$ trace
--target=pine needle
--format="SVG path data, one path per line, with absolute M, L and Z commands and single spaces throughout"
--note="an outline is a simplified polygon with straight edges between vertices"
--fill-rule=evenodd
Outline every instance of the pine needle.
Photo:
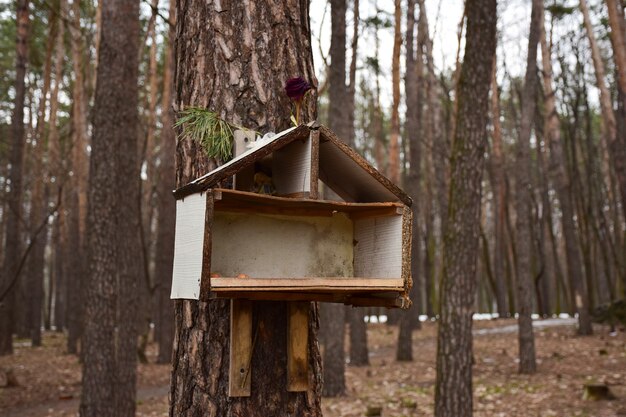
M 196 107 L 189 107 L 180 112 L 180 116 L 174 127 L 182 127 L 180 137 L 187 137 L 201 145 L 209 157 L 225 161 L 229 160 L 232 156 L 233 136 L 233 126 L 223 120 L 215 113 L 204 108 Z

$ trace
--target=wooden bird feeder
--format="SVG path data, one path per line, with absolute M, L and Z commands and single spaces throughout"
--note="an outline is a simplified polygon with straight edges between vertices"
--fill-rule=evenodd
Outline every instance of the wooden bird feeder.
M 240 131 L 235 134 L 235 158 L 207 174 L 174 191 L 177 203 L 174 267 L 171 298 L 205 300 L 217 298 L 231 298 L 231 351 L 230 396 L 250 396 L 252 337 L 251 300 L 283 300 L 292 302 L 289 307 L 288 375 L 287 390 L 306 391 L 308 387 L 307 367 L 308 301 L 334 302 L 357 306 L 409 307 L 411 235 L 412 217 L 409 197 L 326 127 L 311 123 L 286 130 L 266 140 L 254 143 L 253 136 Z M 273 195 L 258 194 L 270 190 Z M 258 184 L 259 178 L 267 184 Z

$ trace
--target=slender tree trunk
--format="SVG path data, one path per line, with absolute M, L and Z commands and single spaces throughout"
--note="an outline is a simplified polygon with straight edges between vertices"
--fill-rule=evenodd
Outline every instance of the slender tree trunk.
M 175 221 L 176 204 L 170 193 L 175 187 L 175 167 L 176 139 L 173 125 L 174 121 L 174 116 L 172 95 L 173 91 L 173 75 L 175 70 L 174 51 L 176 12 L 175 2 L 171 1 L 169 8 L 169 18 L 170 24 L 165 56 L 163 83 L 162 110 L 162 123 L 159 172 L 157 187 L 158 215 L 155 266 L 155 281 L 157 286 L 158 302 L 158 323 L 159 327 L 158 338 L 159 351 L 157 363 L 170 363 L 172 359 L 172 352 L 174 332 L 174 304 L 170 298 L 174 250 Z
M 176 110 L 192 105 L 205 107 L 220 114 L 227 120 L 261 132 L 273 131 L 277 132 L 289 127 L 290 103 L 284 92 L 284 84 L 288 78 L 299 75 L 315 84 L 310 37 L 308 2 L 292 0 L 271 1 L 263 0 L 227 7 L 218 3 L 207 5 L 204 1 L 177 2 L 177 32 Z M 189 416 L 210 413 L 216 416 L 239 415 L 285 415 L 320 416 L 321 377 L 320 358 L 317 341 L 317 311 L 312 307 L 309 317 L 309 362 L 310 388 L 308 393 L 287 392 L 286 387 L 286 345 L 287 305 L 283 302 L 254 302 L 253 307 L 254 326 L 264 329 L 258 336 L 251 363 L 251 397 L 228 398 L 229 302 L 224 300 L 200 302 L 186 300 L 176 302 L 176 330 L 171 391 L 170 416 Z M 178 140 L 177 155 L 177 186 L 182 185 L 207 172 L 211 164 L 199 147 L 188 139 Z M 315 93 L 306 102 L 301 117 L 304 122 L 315 119 Z
M 63 80 L 63 71 L 65 56 L 65 44 L 64 40 L 65 26 L 62 19 L 59 19 L 56 38 L 54 78 L 55 80 L 50 99 L 50 110 L 48 144 L 49 142 L 49 166 L 51 197 L 55 200 L 66 181 L 62 160 L 60 139 L 57 124 L 59 101 L 59 93 Z M 67 244 L 64 233 L 65 227 L 65 205 L 59 208 L 52 230 L 52 266 L 50 270 L 51 279 L 54 283 L 54 323 L 57 331 L 61 331 L 66 327 L 65 312 L 67 291 L 65 285 L 66 277 L 64 265 L 63 251 Z M 58 5 L 60 12 L 65 10 L 65 0 L 60 0 Z
M 504 175 L 505 164 L 502 146 L 502 131 L 500 121 L 500 106 L 499 93 L 496 76 L 496 66 L 495 62 L 492 73 L 491 90 L 491 112 L 493 128 L 491 155 L 490 163 L 493 192 L 494 197 L 493 201 L 494 219 L 494 277 L 495 291 L 498 315 L 501 319 L 508 316 L 508 311 L 506 293 L 506 283 L 504 263 L 505 255 L 504 227 L 505 223 L 505 173 Z
M 141 274 L 139 234 L 140 220 L 139 167 L 137 158 L 138 122 L 138 84 L 139 0 L 112 0 L 102 6 L 102 37 L 100 48 L 95 103 L 88 222 L 89 285 L 87 285 L 87 296 L 84 344 L 84 367 L 80 413 L 82 417 L 99 416 L 131 417 L 135 415 L 137 343 L 136 321 L 138 294 L 136 281 Z
M 476 267 L 478 251 L 481 198 L 481 183 L 486 145 L 486 125 L 489 100 L 489 90 L 496 45 L 496 0 L 468 0 L 466 4 L 467 18 L 467 29 L 465 57 L 461 70 L 458 86 L 458 108 L 451 164 L 452 168 L 448 221 L 444 243 L 441 316 L 438 334 L 437 361 L 437 377 L 435 391 L 435 416 L 440 417 L 464 417 L 472 415 L 472 313 L 474 306 L 476 283 Z
M 87 100 L 85 90 L 85 78 L 84 74 L 85 56 L 85 43 L 80 29 L 80 0 L 73 0 L 71 9 L 72 19 L 68 26 L 70 37 L 71 52 L 73 68 L 72 115 L 73 134 L 72 138 L 71 163 L 72 174 L 66 200 L 68 211 L 67 219 L 68 236 L 67 291 L 67 297 L 68 353 L 78 353 L 78 344 L 83 332 L 82 318 L 83 320 L 84 281 L 83 277 L 86 271 L 85 258 L 85 226 L 87 203 L 88 164 L 87 153 Z
M 329 70 L 329 128 L 336 132 L 338 136 L 348 143 L 352 143 L 349 112 L 350 100 L 349 93 L 346 83 L 346 20 L 347 4 L 346 0 L 331 0 L 331 43 L 330 50 L 331 64 Z M 345 390 L 345 358 L 344 347 L 346 316 L 346 311 L 344 306 L 340 304 L 320 303 L 320 309 L 321 313 L 320 336 L 324 346 L 323 365 L 324 382 L 323 391 L 324 396 L 332 397 L 344 395 Z
M 615 62 L 617 67 L 617 81 L 621 92 L 620 99 L 624 108 L 626 108 L 626 22 L 624 18 L 623 2 L 615 0 L 606 0 L 609 18 L 611 43 L 613 48 Z
M 409 0 L 407 9 L 406 32 L 406 53 L 405 57 L 406 63 L 405 88 L 406 100 L 406 123 L 405 127 L 406 139 L 410 147 L 410 166 L 407 178 L 406 188 L 413 201 L 413 226 L 412 230 L 411 271 L 413 282 L 413 288 L 411 289 L 413 304 L 411 308 L 402 312 L 400 320 L 398 342 L 396 356 L 397 361 L 412 361 L 412 333 L 416 323 L 420 321 L 412 318 L 419 315 L 419 305 L 414 298 L 421 296 L 419 273 L 421 269 L 420 258 L 419 202 L 420 198 L 421 161 L 420 122 L 421 104 L 418 98 L 418 77 L 421 76 L 422 65 L 418 65 L 415 61 L 422 61 L 421 51 L 414 44 L 414 33 L 416 28 L 415 13 L 416 0 Z M 424 11 L 420 10 L 420 17 Z
M 347 307 L 346 315 L 350 330 L 350 349 L 349 354 L 351 366 L 364 366 L 369 365 L 369 359 L 367 341 L 367 331 L 366 324 L 364 320 L 365 312 L 365 308 L 359 307 L 353 308 Z M 358 50 L 360 17 L 359 9 L 360 5 L 359 0 L 353 0 L 353 14 L 352 55 L 349 70 L 349 84 L 348 88 L 349 102 L 349 112 L 348 116 L 350 120 L 349 127 L 349 139 L 352 146 L 354 146 L 355 129 L 355 105 L 356 83 L 356 77 Z
M 526 73 L 522 95 L 521 125 L 518 142 L 516 147 L 515 176 L 516 191 L 515 195 L 517 255 L 517 279 L 516 286 L 517 294 L 519 334 L 519 373 L 533 374 L 536 370 L 536 360 L 532 322 L 531 316 L 533 307 L 533 273 L 532 264 L 531 201 L 533 197 L 532 182 L 532 165 L 530 153 L 530 138 L 535 114 L 537 83 L 537 48 L 543 17 L 543 0 L 533 0 L 529 35 Z
M 400 60 L 402 39 L 401 26 L 402 11 L 401 4 L 401 0 L 394 0 L 394 39 L 392 57 L 392 94 L 393 98 L 391 114 L 390 140 L 389 149 L 389 168 L 388 173 L 390 180 L 397 184 L 400 184 L 400 148 L 399 144 L 400 138 L 400 124 L 399 115 L 400 93 Z
M 26 67 L 28 62 L 28 46 L 30 19 L 29 12 L 29 0 L 18 0 L 16 9 L 17 13 L 17 18 L 15 91 L 14 106 L 11 123 L 11 148 L 9 161 L 11 165 L 9 176 L 11 187 L 7 197 L 7 215 L 5 237 L 5 251 L 2 272 L 2 279 L 0 279 L 0 294 L 6 294 L 4 299 L 0 299 L 0 355 L 12 354 L 13 306 L 18 269 L 18 262 L 21 256 L 21 235 L 22 197 L 23 193 L 22 186 L 23 157 L 25 140 L 24 125 L 24 107 L 26 91 L 25 84 Z
M 571 285 L 575 293 L 576 309 L 578 314 L 578 334 L 591 334 L 592 330 L 588 309 L 588 297 L 584 284 L 582 273 L 581 255 L 578 246 L 579 239 L 576 230 L 574 218 L 574 206 L 571 196 L 571 183 L 566 171 L 567 161 L 561 139 L 561 128 L 557 110 L 555 94 L 552 84 L 551 48 L 547 41 L 544 27 L 542 25 L 541 38 L 543 73 L 543 87 L 546 99 L 544 103 L 546 134 L 550 150 L 550 161 L 548 173 L 557 193 L 560 208 L 562 213 L 561 218 L 568 274 Z
M 593 27 L 589 15 L 586 0 L 580 0 L 579 4 L 583 15 L 585 27 L 590 44 L 596 79 L 596 84 L 600 92 L 599 98 L 603 123 L 603 132 L 605 136 L 605 141 L 618 181 L 622 202 L 626 201 L 626 147 L 617 136 L 617 127 L 613 109 L 611 96 L 605 80 L 605 72 L 603 60 L 593 31 Z M 626 219 L 626 204 L 622 204 L 623 214 Z M 609 178 L 611 171 L 605 168 L 605 175 Z M 616 52 L 618 68 L 620 62 Z M 617 78 L 621 84 L 621 76 Z

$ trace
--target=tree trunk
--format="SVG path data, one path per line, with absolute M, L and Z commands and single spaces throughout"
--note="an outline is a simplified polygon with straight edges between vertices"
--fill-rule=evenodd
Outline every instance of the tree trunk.
M 189 106 L 201 106 L 216 112 L 225 120 L 262 132 L 278 132 L 290 126 L 290 102 L 283 90 L 287 78 L 300 76 L 316 85 L 313 67 L 307 2 L 292 0 L 271 1 L 265 0 L 235 4 L 216 3 L 208 5 L 203 1 L 177 2 L 177 33 L 176 110 Z M 254 326 L 263 329 L 258 336 L 251 363 L 251 396 L 228 398 L 229 302 L 225 300 L 202 302 L 185 300 L 176 302 L 176 330 L 172 378 L 170 416 L 189 416 L 209 413 L 216 416 L 239 415 L 290 415 L 321 416 L 320 399 L 321 392 L 320 357 L 317 341 L 317 311 L 312 307 L 309 317 L 309 363 L 310 389 L 308 393 L 287 392 L 285 385 L 286 371 L 287 304 L 283 302 L 254 302 L 253 307 Z M 178 141 L 177 154 L 177 186 L 183 185 L 208 171 L 212 165 L 198 145 L 186 138 Z M 315 119 L 315 93 L 306 100 L 301 117 L 304 122 Z
M 420 314 L 419 308 L 421 303 L 417 302 L 416 298 L 421 296 L 420 263 L 420 244 L 419 213 L 421 166 L 420 118 L 421 110 L 418 95 L 418 78 L 423 74 L 422 55 L 420 49 L 415 47 L 414 34 L 416 25 L 415 16 L 416 0 L 409 0 L 407 9 L 406 44 L 406 73 L 405 78 L 406 112 L 405 131 L 406 139 L 409 144 L 410 166 L 407 177 L 406 189 L 413 200 L 413 220 L 411 258 L 411 273 L 413 281 L 411 292 L 413 304 L 409 310 L 403 311 L 400 318 L 398 342 L 396 356 L 397 361 L 412 361 L 412 332 L 417 322 L 418 326 L 420 321 L 413 318 Z M 420 9 L 421 17 L 424 9 Z
M 18 275 L 18 263 L 21 256 L 21 236 L 22 200 L 22 182 L 23 158 L 25 141 L 24 126 L 25 80 L 26 68 L 28 61 L 28 41 L 30 23 L 29 8 L 29 0 L 18 0 L 16 10 L 17 14 L 16 59 L 15 89 L 14 108 L 11 123 L 11 147 L 9 161 L 11 165 L 9 176 L 11 187 L 7 197 L 7 215 L 5 237 L 5 251 L 2 272 L 2 279 L 0 279 L 0 295 L 4 294 L 4 298 L 0 300 L 0 356 L 13 353 L 12 343 L 13 321 L 13 303 Z
M 141 275 L 139 232 L 140 222 L 139 166 L 137 158 L 138 122 L 138 85 L 139 0 L 112 0 L 102 6 L 102 34 L 96 87 L 89 200 L 88 225 L 89 282 L 87 296 L 84 344 L 84 369 L 80 413 L 82 417 L 101 416 L 116 416 L 129 417 L 135 415 L 137 343 L 136 317 L 138 300 L 137 280 Z
M 532 253 L 531 216 L 531 201 L 533 197 L 532 182 L 532 166 L 530 152 L 530 138 L 535 114 L 537 83 L 537 48 L 543 17 L 543 0 L 533 0 L 529 35 L 526 73 L 522 95 L 521 124 L 518 142 L 516 147 L 515 176 L 516 191 L 515 195 L 517 256 L 517 279 L 516 286 L 517 294 L 519 334 L 519 373 L 533 374 L 536 370 L 534 339 L 531 314 L 533 307 L 533 271 L 531 263 Z
M 65 44 L 64 40 L 65 28 L 63 21 L 59 18 L 55 50 L 55 82 L 51 93 L 48 144 L 49 142 L 49 169 L 50 179 L 54 178 L 54 184 L 50 181 L 52 199 L 56 199 L 66 181 L 64 169 L 62 161 L 60 140 L 57 124 L 59 100 L 59 93 L 63 80 L 63 69 L 65 57 Z M 54 323 L 57 331 L 62 331 L 66 326 L 65 316 L 66 298 L 67 291 L 65 285 L 66 279 L 63 252 L 67 244 L 64 233 L 65 227 L 65 206 L 60 206 L 52 230 L 52 266 L 50 270 L 51 279 L 54 283 Z M 61 11 L 65 10 L 65 0 L 60 0 L 58 6 Z
M 620 97 L 623 107 L 626 108 L 626 22 L 624 19 L 623 2 L 619 1 L 619 6 L 617 0 L 606 0 L 608 12 L 610 28 L 611 28 L 610 34 L 614 55 L 615 63 L 617 67 L 617 81 L 621 92 Z
M 506 283 L 504 263 L 505 253 L 504 228 L 505 220 L 505 173 L 504 175 L 505 164 L 502 146 L 502 131 L 500 121 L 500 107 L 499 92 L 496 77 L 496 66 L 495 62 L 492 73 L 491 90 L 491 118 L 493 126 L 492 145 L 492 152 L 490 162 L 490 167 L 493 191 L 494 231 L 494 275 L 495 291 L 498 315 L 501 319 L 508 316 L 508 311 L 506 293 Z
M 545 114 L 546 137 L 550 148 L 550 162 L 548 172 L 551 181 L 556 190 L 560 205 L 562 227 L 567 269 L 571 285 L 575 292 L 576 308 L 578 315 L 578 332 L 583 335 L 592 333 L 592 329 L 588 309 L 588 296 L 584 286 L 581 256 L 578 246 L 579 239 L 576 230 L 574 215 L 574 204 L 571 197 L 571 183 L 566 171 L 567 161 L 561 139 L 561 128 L 556 105 L 555 93 L 552 84 L 551 48 L 547 41 L 544 27 L 542 25 L 541 39 L 543 70 L 543 87 L 545 94 L 544 110 Z
M 67 287 L 68 291 L 67 297 L 68 353 L 78 353 L 78 344 L 83 332 L 83 324 L 84 276 L 86 272 L 86 266 L 84 261 L 86 252 L 85 243 L 85 226 L 87 203 L 88 162 L 87 155 L 87 100 L 85 90 L 85 81 L 84 70 L 86 44 L 80 31 L 80 0 L 73 0 L 71 9 L 72 19 L 68 25 L 70 40 L 73 70 L 72 109 L 72 122 L 73 132 L 71 154 L 71 167 L 73 174 L 67 188 L 66 199 L 68 211 L 67 219 L 68 239 Z
M 351 135 L 349 108 L 350 104 L 349 92 L 345 82 L 346 78 L 346 17 L 347 7 L 346 0 L 331 0 L 331 42 L 330 51 L 331 63 L 329 69 L 329 115 L 328 119 L 329 127 L 341 138 L 349 144 L 353 142 Z M 343 395 L 345 391 L 345 358 L 344 347 L 346 316 L 345 308 L 342 304 L 320 303 L 320 310 L 321 314 L 320 337 L 324 344 L 323 365 L 323 396 L 334 397 Z
M 172 352 L 174 332 L 174 304 L 170 298 L 174 250 L 175 225 L 176 203 L 170 192 L 175 188 L 175 167 L 176 139 L 173 125 L 174 121 L 174 116 L 172 95 L 173 91 L 173 75 L 175 70 L 174 49 L 176 10 L 175 2 L 171 1 L 169 8 L 169 18 L 170 24 L 165 55 L 163 83 L 163 93 L 161 106 L 162 112 L 162 122 L 160 158 L 157 187 L 158 214 L 156 251 L 155 262 L 155 282 L 157 286 L 158 304 L 158 340 L 159 350 L 157 363 L 170 363 L 172 359 Z
M 400 124 L 399 115 L 400 93 L 400 61 L 402 38 L 401 27 L 402 9 L 400 0 L 394 0 L 394 37 L 392 57 L 392 94 L 393 98 L 391 116 L 390 138 L 389 149 L 389 166 L 388 175 L 391 181 L 396 184 L 400 184 L 400 149 L 399 145 L 400 137 Z
M 481 183 L 487 134 L 486 127 L 491 76 L 496 44 L 496 0 L 468 0 L 466 4 L 467 18 L 466 48 L 458 85 L 458 108 L 451 164 L 450 205 L 444 245 L 443 262 L 441 319 L 439 325 L 437 355 L 437 377 L 435 391 L 435 416 L 440 417 L 464 417 L 472 415 L 472 315 L 476 285 L 476 267 L 479 243 L 479 233 L 481 198 Z
M 603 126 L 603 131 L 605 138 L 605 145 L 608 150 L 618 181 L 622 202 L 626 201 L 626 148 L 617 135 L 617 127 L 612 105 L 612 99 L 607 85 L 605 79 L 605 73 L 604 64 L 595 36 L 587 7 L 586 0 L 580 0 L 580 8 L 582 12 L 584 20 L 584 24 L 590 44 L 596 79 L 596 84 L 600 92 L 599 98 L 602 116 Z M 622 204 L 623 214 L 626 219 L 626 204 Z M 605 169 L 605 174 L 607 177 L 611 175 L 610 169 Z M 616 55 L 618 60 L 617 64 L 619 68 L 619 56 Z M 618 77 L 619 82 L 621 82 L 619 75 Z M 608 159 L 604 156 L 604 160 Z

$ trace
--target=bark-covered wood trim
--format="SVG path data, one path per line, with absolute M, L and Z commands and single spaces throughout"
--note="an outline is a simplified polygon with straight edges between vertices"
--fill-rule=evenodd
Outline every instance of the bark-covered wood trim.
M 251 165 L 280 148 L 296 140 L 303 140 L 308 138 L 310 129 L 308 125 L 300 125 L 292 131 L 285 135 L 271 142 L 265 146 L 261 146 L 247 156 L 236 161 L 227 168 L 222 170 L 216 170 L 208 175 L 199 178 L 179 188 L 173 192 L 175 199 L 181 199 L 188 195 L 203 191 L 212 187 L 235 174 L 242 169 Z
M 411 260 L 412 238 L 412 233 L 413 221 L 412 223 L 413 213 L 409 207 L 405 207 L 402 219 L 402 277 L 404 284 L 404 290 L 402 297 L 406 302 L 406 309 L 411 305 L 411 301 L 409 297 L 410 291 L 413 284 L 411 273 Z
M 319 198 L 318 181 L 319 183 L 319 147 L 320 143 L 319 139 L 320 137 L 319 130 L 315 129 L 310 132 L 311 160 L 310 185 L 310 191 L 309 198 L 316 200 Z
M 340 140 L 331 130 L 324 126 L 320 126 L 319 130 L 321 135 L 321 138 L 330 141 L 338 148 L 354 161 L 371 176 L 387 189 L 406 205 L 411 206 L 412 202 L 412 199 L 394 183 L 383 175 L 360 155 L 353 149 Z
M 259 301 L 305 301 L 320 302 L 337 303 L 354 306 L 373 307 L 400 308 L 406 309 L 411 305 L 407 298 L 397 291 L 389 291 L 378 294 L 368 293 L 334 293 L 312 292 L 292 292 L 270 291 L 253 292 L 225 291 L 223 292 L 211 292 L 211 299 L 243 299 Z
M 205 224 L 202 263 L 202 268 L 200 282 L 200 289 L 199 300 L 204 301 L 208 300 L 210 298 L 211 284 L 211 264 L 212 242 L 212 233 L 215 205 L 215 200 L 213 192 L 207 192 L 206 197 Z

